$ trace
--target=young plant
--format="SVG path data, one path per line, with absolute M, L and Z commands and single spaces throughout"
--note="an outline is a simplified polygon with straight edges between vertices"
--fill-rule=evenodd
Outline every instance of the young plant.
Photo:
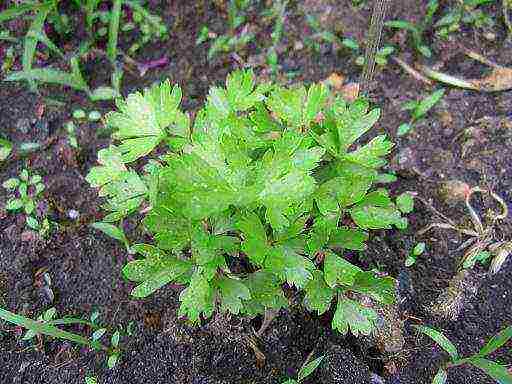
M 407 257 L 405 261 L 405 267 L 409 267 L 415 264 L 416 262 L 417 257 L 421 255 L 425 250 L 426 246 L 424 242 L 420 242 L 415 245 L 415 246 L 411 252 Z
M 318 368 L 325 356 L 321 356 L 310 362 L 306 361 L 302 366 L 298 373 L 297 379 L 293 379 L 291 378 L 284 382 L 282 383 L 285 384 L 300 384 Z
M 37 219 L 36 208 L 40 201 L 41 195 L 45 188 L 45 186 L 40 175 L 36 174 L 30 174 L 27 169 L 23 169 L 17 178 L 11 178 L 5 181 L 2 185 L 3 187 L 11 192 L 11 196 L 8 200 L 5 206 L 5 210 L 16 212 L 21 210 L 24 212 L 26 225 L 30 228 L 45 233 L 49 230 L 49 222 L 47 218 L 42 218 L 41 222 Z
M 419 120 L 423 118 L 432 107 L 439 102 L 444 95 L 445 89 L 439 89 L 423 99 L 418 101 L 414 100 L 410 100 L 403 104 L 403 110 L 411 111 L 411 117 L 409 122 L 401 124 L 398 128 L 397 133 L 400 136 L 407 134 Z
M 247 27 L 242 28 L 240 32 L 236 31 L 244 24 L 246 17 L 245 12 L 251 4 L 251 0 L 230 0 L 228 7 L 228 33 L 218 36 L 214 33 L 210 33 L 207 26 L 203 26 L 200 32 L 200 35 L 196 41 L 196 45 L 199 45 L 208 40 L 212 40 L 212 44 L 211 44 L 207 54 L 209 60 L 210 60 L 220 53 L 235 52 L 241 50 L 255 38 L 254 34 L 249 31 Z
M 405 20 L 392 20 L 385 23 L 385 25 L 391 28 L 404 30 L 409 32 L 411 35 L 413 45 L 416 50 L 424 56 L 429 58 L 433 55 L 430 49 L 423 39 L 423 35 L 432 22 L 433 17 L 439 6 L 439 0 L 430 0 L 427 5 L 426 14 L 421 22 L 417 24 L 417 25 Z
M 89 320 L 71 317 L 55 318 L 58 315 L 56 309 L 52 307 L 38 316 L 37 320 L 33 320 L 24 316 L 16 314 L 2 308 L 0 308 L 0 319 L 13 324 L 27 329 L 27 331 L 21 340 L 30 340 L 36 337 L 41 344 L 43 341 L 43 335 L 58 339 L 66 340 L 76 344 L 89 347 L 94 350 L 99 351 L 104 351 L 107 355 L 107 366 L 112 369 L 116 364 L 121 354 L 119 343 L 122 336 L 122 330 L 115 330 L 110 338 L 110 346 L 100 341 L 106 333 L 107 329 L 100 326 L 96 323 L 99 313 L 94 311 Z M 78 325 L 88 326 L 94 331 L 90 339 L 85 336 L 63 330 L 58 327 L 60 325 Z
M 462 0 L 457 2 L 453 8 L 449 9 L 447 13 L 442 16 L 434 25 L 436 29 L 436 34 L 442 37 L 447 38 L 449 34 L 459 30 L 462 24 L 471 25 L 477 28 L 492 27 L 494 24 L 494 20 L 487 14 L 479 8 L 480 6 L 494 2 L 494 0 Z M 507 0 L 504 1 L 505 4 Z
M 154 238 L 154 244 L 134 244 L 130 249 L 141 257 L 125 265 L 122 273 L 137 284 L 131 294 L 142 299 L 170 282 L 186 286 L 181 293 L 179 314 L 194 323 L 211 316 L 216 309 L 250 317 L 287 307 L 285 292 L 292 288 L 304 291 L 306 307 L 322 315 L 337 301 L 332 327 L 343 333 L 369 334 L 377 318 L 375 310 L 360 301 L 364 296 L 384 306 L 394 301 L 395 279 L 363 270 L 348 260 L 350 250 L 363 250 L 371 229 L 407 227 L 407 222 L 386 190 L 372 188 L 393 145 L 385 136 L 378 136 L 362 146 L 354 143 L 375 124 L 381 114 L 378 109 L 369 109 L 369 103 L 361 98 L 350 105 L 340 98 L 334 98 L 323 85 L 285 87 L 269 84 L 256 85 L 252 71 L 237 71 L 227 77 L 226 88 L 212 87 L 204 107 L 197 114 L 192 127 L 189 117 L 179 109 L 181 90 L 167 81 L 143 92 L 132 94 L 118 104 L 118 111 L 106 115 L 107 125 L 115 130 L 114 137 L 119 143 L 98 151 L 99 166 L 92 168 L 86 179 L 107 199 L 103 207 L 109 212 L 103 221 L 112 222 L 138 211 L 145 214 L 144 225 Z M 166 145 L 166 152 L 148 164 L 141 175 L 130 164 L 148 155 L 162 145 Z
M 36 91 L 38 83 L 55 84 L 68 86 L 76 90 L 85 92 L 92 101 L 112 99 L 119 95 L 120 83 L 122 76 L 122 71 L 117 63 L 119 30 L 130 30 L 121 20 L 123 15 L 122 8 L 123 4 L 133 10 L 133 16 L 140 24 L 143 38 L 138 47 L 150 40 L 166 36 L 167 30 L 159 17 L 152 15 L 141 5 L 137 1 L 125 0 L 112 0 L 112 6 L 110 11 L 98 11 L 99 0 L 73 0 L 74 5 L 84 11 L 86 24 L 90 39 L 80 43 L 79 53 L 71 55 L 62 52 L 44 32 L 50 24 L 55 31 L 62 35 L 70 35 L 73 29 L 69 22 L 67 15 L 63 14 L 58 5 L 61 0 L 48 0 L 40 3 L 32 2 L 10 8 L 0 13 L 0 23 L 22 16 L 27 17 L 32 17 L 32 21 L 23 41 L 22 71 L 9 72 L 4 81 L 27 81 L 32 91 Z M 107 36 L 106 50 L 103 54 L 107 57 L 112 65 L 111 85 L 90 89 L 80 70 L 80 59 L 88 56 L 93 50 L 97 55 L 101 50 L 93 49 L 94 39 Z M 67 61 L 70 71 L 65 71 L 48 67 L 34 68 L 34 63 L 38 44 L 46 47 L 48 51 Z M 93 33 L 95 23 L 108 25 L 105 27 L 100 27 Z M 130 62 L 134 61 L 128 58 Z
M 512 326 L 509 326 L 497 334 L 483 346 L 479 352 L 469 357 L 464 358 L 460 357 L 454 344 L 440 332 L 426 326 L 413 326 L 420 332 L 428 336 L 438 344 L 443 349 L 448 353 L 450 360 L 442 364 L 434 378 L 431 384 L 443 384 L 447 382 L 448 375 L 447 370 L 450 368 L 462 365 L 469 364 L 482 370 L 500 384 L 512 384 L 512 374 L 508 372 L 506 367 L 488 359 L 484 358 L 489 355 L 507 343 L 512 336 Z

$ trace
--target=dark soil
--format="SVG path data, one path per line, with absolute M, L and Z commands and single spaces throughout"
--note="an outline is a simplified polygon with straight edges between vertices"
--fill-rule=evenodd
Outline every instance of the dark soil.
M 112 110 L 112 103 L 90 104 L 81 93 L 56 87 L 40 87 L 40 95 L 30 93 L 24 84 L 0 83 L 0 134 L 14 143 L 40 142 L 42 149 L 23 157 L 19 152 L 0 165 L 0 181 L 15 175 L 25 166 L 45 176 L 47 211 L 59 228 L 46 240 L 24 229 L 23 219 L 0 209 L 0 306 L 33 317 L 54 305 L 62 315 L 85 315 L 98 308 L 103 323 L 113 327 L 134 321 L 134 335 L 123 341 L 124 354 L 115 370 L 106 369 L 104 355 L 58 341 L 46 341 L 40 351 L 20 339 L 20 330 L 0 323 L 0 383 L 83 383 L 85 374 L 97 375 L 99 383 L 281 383 L 288 375 L 293 377 L 310 353 L 327 355 L 324 365 L 305 383 L 381 383 L 406 384 L 429 383 L 446 354 L 425 337 L 418 336 L 410 325 L 421 323 L 440 329 L 457 345 L 462 356 L 474 353 L 495 333 L 512 323 L 512 261 L 508 261 L 497 275 L 486 276 L 486 267 L 477 267 L 474 273 L 481 284 L 476 295 L 468 297 L 456 322 L 440 319 L 428 309 L 455 275 L 463 251 L 454 251 L 467 239 L 450 230 L 434 229 L 421 238 L 415 233 L 430 223 L 443 221 L 418 199 L 407 231 L 386 231 L 373 233 L 369 248 L 359 259 L 361 266 L 379 269 L 399 278 L 408 288 L 403 291 L 406 346 L 398 353 L 389 355 L 369 340 L 341 336 L 330 329 L 328 315 L 321 318 L 309 315 L 296 306 L 280 314 L 256 345 L 267 358 L 259 361 L 246 339 L 259 322 L 219 316 L 194 329 L 176 317 L 179 288 L 168 286 L 145 300 L 135 300 L 129 295 L 132 285 L 121 278 L 120 271 L 128 256 L 123 246 L 87 226 L 101 218 L 100 200 L 83 178 L 95 162 L 97 151 L 109 144 L 109 136 L 100 123 L 81 123 L 77 131 L 79 150 L 70 147 L 63 126 L 75 108 Z M 400 107 L 404 101 L 423 97 L 433 90 L 391 63 L 377 72 L 371 100 L 382 108 L 382 117 L 373 133 L 386 132 L 397 144 L 390 166 L 399 179 L 390 186 L 395 192 L 412 191 L 457 223 L 469 226 L 469 217 L 463 202 L 453 202 L 453 193 L 442 193 L 444 182 L 455 180 L 494 191 L 510 205 L 512 197 L 512 92 L 482 93 L 449 88 L 443 100 L 407 136 L 397 137 L 396 128 L 409 117 Z M 184 87 L 184 107 L 192 112 L 200 106 L 210 84 L 222 82 L 226 74 L 244 62 L 252 65 L 261 77 L 270 77 L 263 50 L 270 44 L 271 25 L 258 15 L 266 6 L 261 2 L 249 9 L 248 25 L 256 34 L 255 40 L 236 57 L 225 53 L 208 62 L 205 45 L 195 46 L 198 30 L 207 23 L 215 33 L 223 33 L 226 26 L 226 1 L 154 1 L 153 8 L 167 20 L 172 35 L 169 41 L 146 46 L 138 59 L 142 61 L 168 56 L 170 60 L 168 67 L 152 70 L 142 79 L 128 72 L 124 80 L 124 94 L 168 77 Z M 346 77 L 346 82 L 355 81 L 361 69 L 355 64 L 355 55 L 323 42 L 319 53 L 303 45 L 303 38 L 312 33 L 303 16 L 316 15 L 324 27 L 363 42 L 370 13 L 368 4 L 357 9 L 350 1 L 308 0 L 289 3 L 283 39 L 278 49 L 282 74 L 277 76 L 279 81 L 320 81 L 335 73 Z M 446 72 L 470 78 L 481 76 L 485 68 L 464 56 L 459 46 L 466 46 L 505 66 L 512 66 L 512 44 L 507 42 L 497 6 L 485 7 L 498 25 L 484 30 L 465 26 L 448 42 L 427 34 L 427 40 Z M 425 9 L 420 0 L 395 0 L 388 17 L 418 22 Z M 449 384 L 492 383 L 492 379 L 473 368 L 464 366 L 449 370 Z M 96 86 L 108 82 L 110 68 L 99 58 L 85 64 L 86 77 Z M 383 39 L 398 44 L 400 57 L 412 64 L 417 57 L 402 33 L 387 30 Z M 417 241 L 426 241 L 427 249 L 414 266 L 405 269 L 404 259 Z M 496 225 L 496 240 L 512 240 L 512 221 L 509 217 Z M 39 285 L 36 276 L 43 268 L 49 272 L 54 299 Z M 492 356 L 502 364 L 511 364 L 510 343 Z M 482 213 L 495 206 L 490 198 L 473 201 Z M 127 227 L 130 239 L 141 239 L 135 218 Z M 79 211 L 78 219 L 69 218 L 69 210 Z M 456 2 L 444 1 L 443 10 Z M 2 188 L 0 201 L 8 197 Z M 65 103 L 55 106 L 55 98 Z

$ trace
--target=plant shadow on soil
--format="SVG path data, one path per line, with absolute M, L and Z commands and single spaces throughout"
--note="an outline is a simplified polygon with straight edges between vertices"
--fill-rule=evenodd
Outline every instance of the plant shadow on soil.
M 410 326 L 418 319 L 443 331 L 465 354 L 475 353 L 493 334 L 512 322 L 512 261 L 508 262 L 498 274 L 484 280 L 477 294 L 465 305 L 457 321 L 437 321 L 426 309 L 454 276 L 461 253 L 452 252 L 465 240 L 453 232 L 434 230 L 419 239 L 414 233 L 438 218 L 419 201 L 410 217 L 410 227 L 405 231 L 385 231 L 372 234 L 369 246 L 358 262 L 366 268 L 376 267 L 394 276 L 405 276 L 412 284 L 407 303 L 406 344 L 402 352 L 389 357 L 368 340 L 341 336 L 330 329 L 328 314 L 320 318 L 305 313 L 296 306 L 279 314 L 257 345 L 266 357 L 265 363 L 258 362 L 246 339 L 256 322 L 218 316 L 193 329 L 176 318 L 179 287 L 167 286 L 146 300 L 135 300 L 129 296 L 132 285 L 121 278 L 120 272 L 127 256 L 123 247 L 86 225 L 101 218 L 100 201 L 83 178 L 95 161 L 97 151 L 110 142 L 98 123 L 82 123 L 77 132 L 80 151 L 70 148 L 62 126 L 76 106 L 90 106 L 80 93 L 44 86 L 39 96 L 30 94 L 23 84 L 0 83 L 0 125 L 4 136 L 13 142 L 40 141 L 44 149 L 28 156 L 25 163 L 42 174 L 47 184 L 46 196 L 61 230 L 45 241 L 23 232 L 23 223 L 13 215 L 0 211 L 0 305 L 33 316 L 53 304 L 64 315 L 82 315 L 98 307 L 103 323 L 113 326 L 135 321 L 135 334 L 124 343 L 125 351 L 117 368 L 106 370 L 104 356 L 57 341 L 45 342 L 43 351 L 34 351 L 16 337 L 12 327 L 3 324 L 0 336 L 1 383 L 83 383 L 85 374 L 95 374 L 101 383 L 278 383 L 295 374 L 310 353 L 327 355 L 326 362 L 304 383 L 379 383 L 373 373 L 394 384 L 429 383 L 445 354 L 428 340 L 417 336 Z M 397 173 L 399 180 L 390 187 L 396 192 L 415 191 L 457 222 L 467 219 L 463 204 L 446 205 L 439 190 L 445 180 L 458 180 L 492 189 L 510 203 L 512 195 L 512 170 L 508 162 L 512 155 L 512 92 L 488 94 L 451 89 L 426 120 L 407 136 L 398 139 L 395 129 L 408 117 L 399 107 L 405 100 L 418 98 L 432 90 L 389 65 L 377 74 L 372 99 L 384 110 L 375 132 L 387 133 L 398 143 L 389 167 Z M 220 83 L 237 64 L 228 54 L 207 63 L 204 47 L 195 47 L 195 35 L 204 23 L 221 29 L 226 9 L 201 2 L 183 5 L 178 2 L 161 2 L 165 19 L 173 25 L 171 41 L 145 48 L 146 58 L 170 57 L 171 63 L 166 69 L 154 70 L 144 80 L 127 74 L 123 94 L 169 77 L 184 88 L 186 110 L 198 109 L 210 84 Z M 315 13 L 326 23 L 338 20 L 352 37 L 363 39 L 369 13 L 368 8 L 334 7 L 336 2 L 311 0 L 293 6 L 286 25 L 281 61 L 285 70 L 299 72 L 294 81 L 319 81 L 335 72 L 354 77 L 359 71 L 351 58 L 328 47 L 317 54 L 293 48 L 307 29 L 302 13 Z M 503 65 L 512 65 L 511 45 L 474 41 L 471 32 L 462 32 L 458 38 Z M 493 383 L 479 371 L 463 366 L 449 371 L 449 383 Z M 422 2 L 396 1 L 389 17 L 415 20 L 418 16 L 409 14 Z M 44 267 L 52 278 L 53 302 L 34 282 L 34 273 Z M 410 269 L 402 266 L 407 253 L 418 240 L 427 242 L 427 250 Z M 99 84 L 108 80 L 108 72 L 99 60 L 86 65 L 86 75 Z M 471 73 L 476 67 L 461 55 L 445 58 L 454 73 Z M 18 173 L 25 162 L 16 157 L 0 167 L 1 181 Z M 512 239 L 511 218 L 500 223 L 499 234 L 503 239 Z M 128 233 L 134 240 L 142 237 L 136 218 L 128 223 Z M 67 99 L 65 108 L 52 108 L 43 96 Z M 512 355 L 503 348 L 494 355 L 501 363 L 512 364 Z M 256 40 L 269 40 L 269 28 L 259 28 Z M 250 46 L 244 57 L 255 63 L 260 59 Z M 81 214 L 78 220 L 70 220 L 66 214 L 73 208 Z M 434 41 L 434 49 L 446 53 L 445 43 Z M 93 106 L 107 112 L 113 107 L 109 102 Z M 42 118 L 35 117 L 42 104 L 47 105 Z M 488 208 L 485 199 L 478 208 Z M 0 201 L 7 196 L 1 191 Z

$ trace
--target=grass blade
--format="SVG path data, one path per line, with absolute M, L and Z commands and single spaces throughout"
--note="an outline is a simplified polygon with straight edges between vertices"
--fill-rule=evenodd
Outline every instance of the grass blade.
M 31 70 L 38 40 L 32 35 L 41 33 L 44 26 L 45 21 L 50 11 L 54 5 L 53 1 L 46 3 L 39 8 L 37 13 L 35 17 L 30 26 L 29 32 L 26 35 L 24 41 L 24 50 L 22 58 L 23 71 L 26 72 Z M 28 80 L 29 84 L 31 90 L 36 90 L 36 85 L 34 80 Z
M 33 69 L 14 72 L 5 78 L 5 81 L 15 81 L 26 80 L 32 83 L 36 81 L 43 83 L 64 85 L 69 86 L 75 89 L 88 92 L 88 88 L 78 79 L 72 74 L 51 68 L 37 68 Z
M 11 312 L 0 307 L 0 318 L 15 325 L 21 326 L 37 333 L 74 342 L 82 345 L 89 346 L 90 344 L 89 340 L 85 337 L 62 330 L 52 325 L 39 322 Z
M 316 359 L 302 366 L 298 374 L 298 378 L 299 382 L 300 382 L 314 372 L 320 364 L 324 358 L 324 356 L 321 356 Z
M 53 52 L 60 56 L 61 58 L 65 58 L 63 53 L 48 37 L 42 30 L 38 33 L 34 31 L 30 31 L 27 33 L 27 37 L 29 35 L 45 45 Z
M 1 22 L 18 17 L 24 14 L 25 13 L 38 10 L 40 7 L 46 5 L 44 4 L 39 4 L 35 3 L 37 4 L 24 4 L 12 7 L 2 12 L 0 12 L 0 22 Z
M 490 354 L 498 349 L 506 343 L 512 336 L 512 326 L 509 326 L 491 338 L 483 348 L 478 352 L 477 356 L 482 357 Z
M 107 56 L 112 64 L 114 64 L 117 56 L 117 48 L 119 27 L 121 14 L 121 9 L 123 0 L 114 0 L 110 18 L 109 31 L 107 50 Z
M 426 326 L 416 325 L 415 328 L 422 333 L 428 336 L 432 339 L 449 354 L 453 362 L 459 359 L 458 353 L 456 348 L 454 344 L 445 336 L 440 332 L 436 330 Z
M 500 384 L 512 384 L 512 375 L 508 372 L 506 367 L 499 364 L 493 361 L 481 358 L 473 358 L 469 359 L 469 363 L 482 370 L 494 379 Z

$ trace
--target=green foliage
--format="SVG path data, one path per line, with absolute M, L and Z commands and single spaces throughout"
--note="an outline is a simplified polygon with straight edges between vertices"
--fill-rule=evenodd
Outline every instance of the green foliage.
M 31 174 L 27 169 L 23 169 L 17 177 L 11 178 L 3 182 L 2 186 L 10 192 L 10 196 L 5 205 L 5 209 L 9 211 L 16 212 L 23 211 L 25 218 L 25 222 L 28 227 L 39 232 L 44 236 L 48 233 L 50 223 L 46 217 L 42 217 L 38 218 L 36 209 L 41 200 L 41 196 L 45 188 L 42 178 L 39 174 Z
M 405 261 L 405 267 L 409 267 L 415 264 L 416 262 L 417 257 L 421 255 L 425 250 L 427 245 L 423 242 L 418 242 L 413 249 L 407 257 Z
M 325 356 L 321 356 L 309 362 L 308 361 L 304 362 L 298 373 L 297 379 L 291 379 L 291 378 L 284 382 L 283 384 L 298 384 L 302 383 L 304 379 L 305 379 L 313 373 L 318 367 L 322 362 Z
M 74 1 L 74 6 L 70 10 L 85 13 L 85 23 L 90 39 L 81 42 L 78 54 L 67 54 L 52 41 L 44 32 L 46 24 L 51 24 L 56 32 L 60 34 L 62 38 L 66 38 L 75 31 L 69 17 L 59 5 L 59 0 L 48 0 L 40 3 L 33 2 L 12 7 L 0 13 L 0 23 L 18 17 L 25 17 L 32 20 L 23 40 L 22 71 L 8 72 L 12 64 L 4 63 L 2 70 L 7 72 L 6 81 L 27 81 L 31 89 L 35 91 L 38 84 L 52 84 L 65 85 L 79 91 L 85 92 L 92 101 L 113 99 L 119 95 L 120 82 L 122 77 L 122 72 L 118 64 L 118 52 L 117 48 L 120 31 L 130 31 L 135 27 L 132 23 L 123 20 L 124 15 L 122 4 L 132 9 L 134 22 L 139 25 L 142 38 L 131 46 L 128 52 L 133 53 L 147 42 L 167 38 L 167 29 L 160 17 L 151 14 L 139 1 L 125 0 L 113 0 L 111 9 L 107 11 L 98 10 L 99 0 Z M 94 47 L 95 40 L 102 38 L 107 37 L 106 50 L 104 54 L 110 61 L 112 65 L 112 73 L 111 86 L 101 86 L 95 89 L 91 90 L 82 75 L 80 68 L 80 59 L 88 54 L 94 48 L 96 55 L 102 51 Z M 67 60 L 71 71 L 65 71 L 48 67 L 34 68 L 33 64 L 39 42 L 49 53 L 57 55 L 61 59 Z M 10 49 L 10 55 L 14 61 L 14 55 Z M 3 38 L 8 40 L 9 36 Z
M 470 25 L 479 28 L 493 27 L 495 23 L 491 16 L 481 9 L 481 6 L 495 2 L 492 0 L 461 0 L 463 1 L 456 2 L 453 7 L 448 8 L 445 13 L 434 25 L 437 35 L 446 38 L 452 33 L 460 30 L 461 26 L 466 25 Z
M 107 124 L 115 129 L 114 137 L 119 143 L 99 152 L 99 166 L 92 168 L 86 179 L 106 198 L 107 222 L 118 220 L 135 211 L 145 202 L 145 226 L 155 240 L 154 245 L 136 244 L 130 249 L 142 257 L 128 263 L 123 270 L 124 276 L 138 284 L 131 293 L 137 297 L 146 297 L 167 283 L 174 282 L 186 286 L 180 295 L 180 314 L 195 323 L 210 316 L 216 308 L 236 314 L 252 316 L 288 306 L 282 284 L 305 291 L 305 306 L 322 314 L 338 301 L 333 327 L 342 331 L 369 334 L 377 317 L 373 310 L 360 304 L 357 297 L 365 296 L 384 306 L 394 301 L 394 279 L 363 271 L 343 257 L 343 250 L 364 250 L 369 229 L 402 228 L 407 224 L 400 211 L 412 209 L 411 203 L 403 196 L 395 203 L 385 190 L 371 188 L 393 145 L 382 135 L 367 143 L 360 145 L 354 143 L 374 125 L 379 116 L 379 110 L 370 110 L 368 102 L 362 99 L 350 104 L 339 98 L 334 99 L 322 85 L 283 87 L 267 84 L 256 85 L 252 71 L 237 71 L 228 76 L 225 88 L 211 88 L 204 108 L 197 113 L 192 130 L 185 114 L 179 110 L 181 91 L 167 82 L 140 93 L 129 95 L 126 100 L 118 103 L 119 111 L 107 115 Z M 151 160 L 140 175 L 126 164 L 145 157 L 163 144 L 167 147 L 157 161 Z M 102 224 L 101 230 L 124 241 L 117 228 Z
M 512 326 L 508 326 L 492 338 L 481 348 L 479 352 L 469 357 L 463 358 L 460 357 L 454 344 L 440 332 L 426 326 L 414 326 L 418 331 L 428 336 L 432 339 L 442 348 L 447 352 L 450 357 L 450 361 L 443 364 L 439 369 L 433 380 L 432 384 L 443 384 L 447 382 L 447 369 L 453 367 L 466 364 L 470 364 L 482 370 L 495 380 L 500 384 L 512 384 L 512 374 L 510 374 L 506 367 L 488 359 L 483 358 L 491 354 L 504 345 L 512 338 Z
M 413 45 L 416 50 L 425 57 L 429 58 L 433 55 L 430 49 L 423 39 L 423 35 L 430 26 L 434 15 L 439 7 L 439 0 L 430 0 L 427 4 L 426 9 L 426 13 L 422 21 L 417 24 L 404 20 L 392 20 L 385 23 L 385 25 L 391 28 L 404 30 L 409 32 L 411 36 Z
M 101 342 L 100 339 L 107 333 L 107 329 L 97 324 L 99 313 L 94 311 L 89 320 L 80 318 L 70 317 L 56 318 L 57 314 L 57 310 L 53 307 L 45 311 L 34 320 L 7 310 L 0 308 L 0 319 L 13 324 L 28 329 L 21 340 L 30 340 L 36 338 L 41 339 L 43 335 L 52 338 L 66 340 L 80 345 L 89 347 L 97 351 L 104 351 L 107 355 L 107 367 L 113 368 L 121 354 L 121 350 L 119 346 L 120 338 L 126 334 L 118 330 L 114 331 L 110 339 L 110 346 Z M 75 324 L 84 325 L 89 327 L 94 331 L 89 339 L 82 335 L 66 331 L 58 327 L 65 325 L 77 325 Z
M 251 0 L 230 0 L 228 6 L 228 19 L 227 21 L 228 29 L 225 34 L 216 35 L 216 33 L 210 32 L 208 26 L 203 26 L 196 41 L 196 45 L 200 45 L 207 41 L 211 41 L 207 56 L 209 61 L 220 53 L 239 52 L 245 48 L 255 37 L 254 33 L 250 32 L 248 28 L 240 28 L 246 22 L 246 11 L 251 4 Z
M 413 127 L 418 121 L 425 117 L 427 113 L 436 104 L 441 100 L 446 90 L 442 88 L 435 91 L 431 94 L 421 100 L 411 100 L 404 103 L 402 109 L 410 111 L 411 115 L 409 122 L 401 124 L 398 128 L 397 133 L 400 136 L 407 134 Z

